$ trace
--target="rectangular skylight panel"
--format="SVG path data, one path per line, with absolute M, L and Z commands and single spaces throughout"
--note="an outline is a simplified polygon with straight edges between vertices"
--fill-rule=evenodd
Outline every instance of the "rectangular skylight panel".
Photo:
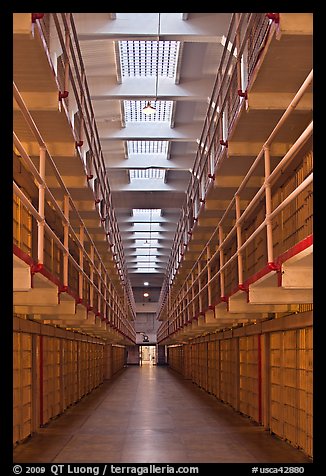
M 149 261 L 153 263 L 156 263 L 157 259 L 157 255 L 151 256 L 153 255 L 140 255 L 138 256 L 137 257 L 137 263 L 148 263 Z
M 173 101 L 151 101 L 151 105 L 157 110 L 154 114 L 145 114 L 142 109 L 147 105 L 147 101 L 143 100 L 124 100 L 124 118 L 126 123 L 135 122 L 158 122 L 171 123 L 173 103 Z
M 135 272 L 142 273 L 157 273 L 156 268 L 154 267 L 152 268 L 137 268 L 137 271 Z
M 118 41 L 122 79 L 125 77 L 137 77 L 160 76 L 175 79 L 177 62 L 180 46 L 180 42 L 176 41 L 160 41 L 129 40 L 125 41 Z
M 167 155 L 168 151 L 169 141 L 127 141 L 127 146 L 128 158 L 130 155 L 143 154 L 160 154 Z
M 164 181 L 165 175 L 165 170 L 163 169 L 132 169 L 129 171 L 130 175 L 130 179 L 131 181 L 135 179 L 142 179 L 159 180 Z
M 160 217 L 161 215 L 161 209 L 133 209 L 133 217 L 139 217 L 144 218 L 148 216 L 150 219 L 151 215 L 153 217 Z
M 148 247 L 149 245 L 152 246 L 157 246 L 158 244 L 158 239 L 151 239 L 150 241 L 145 239 L 135 239 L 136 248 L 137 246 L 146 247 L 144 246 Z M 155 250 L 156 251 L 157 251 L 156 247 Z

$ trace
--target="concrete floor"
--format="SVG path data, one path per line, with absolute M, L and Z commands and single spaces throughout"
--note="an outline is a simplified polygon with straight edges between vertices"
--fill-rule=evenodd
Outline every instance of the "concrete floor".
M 304 454 L 264 430 L 196 386 L 165 367 L 156 367 L 148 364 L 141 367 L 135 366 L 128 367 L 110 382 L 106 382 L 27 441 L 17 446 L 14 451 L 14 463 L 21 463 L 167 463 L 310 463 Z

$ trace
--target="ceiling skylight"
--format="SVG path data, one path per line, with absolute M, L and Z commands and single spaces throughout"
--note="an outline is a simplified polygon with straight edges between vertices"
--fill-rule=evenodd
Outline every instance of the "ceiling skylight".
M 167 155 L 168 151 L 169 143 L 168 141 L 127 141 L 127 146 L 128 158 L 132 155 L 141 154 L 162 154 Z
M 133 209 L 132 212 L 133 216 L 136 217 L 141 216 L 142 218 L 149 217 L 147 218 L 156 217 L 160 217 L 161 215 L 161 209 Z
M 125 77 L 135 77 L 162 76 L 175 79 L 177 61 L 180 44 L 178 41 L 150 41 L 128 40 L 126 41 L 118 41 L 122 80 Z
M 136 179 L 142 179 L 159 180 L 164 182 L 165 174 L 165 170 L 163 169 L 157 169 L 152 168 L 148 169 L 131 169 L 129 172 L 130 176 L 130 180 L 131 182 Z
M 142 100 L 139 101 L 135 100 L 124 100 L 124 118 L 126 123 L 135 122 L 162 122 L 166 123 L 171 124 L 172 115 L 173 101 L 151 101 L 152 106 L 154 106 L 156 110 L 156 113 L 152 115 L 144 114 L 143 109 L 146 105 L 148 101 Z

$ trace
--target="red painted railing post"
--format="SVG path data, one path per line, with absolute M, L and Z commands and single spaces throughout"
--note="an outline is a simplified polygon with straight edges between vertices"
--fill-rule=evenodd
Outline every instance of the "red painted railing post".
M 40 407 L 39 405 L 40 411 L 40 427 L 44 426 L 43 425 L 43 337 L 44 336 L 40 335 L 39 357 L 39 376 L 40 380 L 39 383 L 39 387 Z
M 261 348 L 261 336 L 259 333 L 257 337 L 258 340 L 257 345 L 258 343 L 257 349 L 258 347 L 258 354 L 257 358 L 258 362 L 258 422 L 262 424 L 262 374 L 261 369 L 262 371 L 261 365 L 262 367 Z

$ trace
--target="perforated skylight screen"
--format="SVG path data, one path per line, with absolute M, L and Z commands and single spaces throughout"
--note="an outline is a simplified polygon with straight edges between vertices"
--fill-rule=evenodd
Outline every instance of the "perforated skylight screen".
M 132 212 L 134 217 L 139 216 L 139 215 L 143 218 L 147 217 L 149 218 L 153 217 L 157 217 L 161 216 L 161 209 L 133 209 Z
M 173 101 L 151 101 L 151 105 L 157 110 L 154 114 L 145 114 L 142 109 L 147 105 L 147 101 L 143 100 L 138 101 L 134 100 L 124 100 L 124 109 L 125 121 L 126 123 L 135 122 L 158 122 L 171 123 L 172 113 Z
M 142 239 L 135 239 L 135 243 L 137 247 L 139 246 L 148 247 L 156 246 L 158 245 L 158 241 L 157 239 L 153 239 L 149 242 L 148 240 Z M 141 249 L 139 248 L 136 248 L 136 251 L 139 250 Z M 155 251 L 157 251 L 157 248 L 153 249 Z
M 135 179 L 144 179 L 157 180 L 164 181 L 165 175 L 165 170 L 163 169 L 130 169 L 129 173 L 130 175 L 130 179 L 131 181 Z
M 175 79 L 177 61 L 180 42 L 176 41 L 147 41 L 129 40 L 127 41 L 118 41 L 122 79 L 125 77 L 136 77 L 161 76 Z
M 162 154 L 167 155 L 168 151 L 169 141 L 127 141 L 127 148 L 128 156 L 138 154 Z

